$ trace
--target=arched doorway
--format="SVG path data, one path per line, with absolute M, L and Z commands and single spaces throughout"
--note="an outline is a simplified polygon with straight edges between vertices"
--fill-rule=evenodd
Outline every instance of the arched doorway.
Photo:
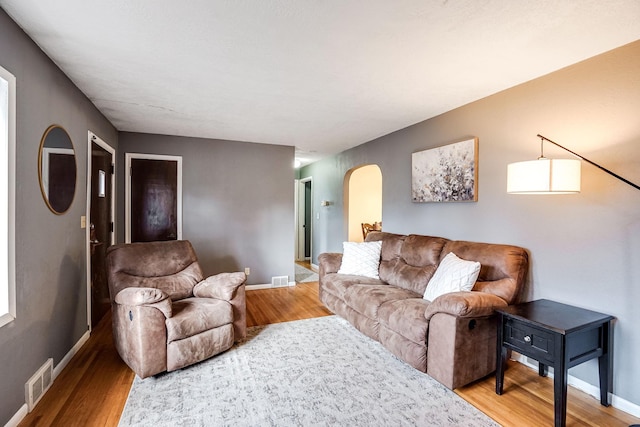
M 345 176 L 344 184 L 344 190 L 345 224 L 347 224 L 347 237 L 348 241 L 359 242 L 363 242 L 362 224 L 365 223 L 373 224 L 382 221 L 382 174 L 380 169 L 376 164 L 357 167 L 349 170 Z

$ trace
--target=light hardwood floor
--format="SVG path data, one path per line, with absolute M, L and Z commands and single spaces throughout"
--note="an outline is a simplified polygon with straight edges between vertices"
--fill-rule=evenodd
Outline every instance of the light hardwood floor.
M 109 313 L 93 331 L 92 336 L 62 372 L 34 410 L 21 422 L 20 426 L 116 426 L 127 398 L 134 375 L 119 358 L 112 343 L 110 319 Z M 498 396 L 494 392 L 495 382 L 491 376 L 455 391 L 462 397 L 504 426 L 553 426 L 553 410 L 552 379 L 538 377 L 537 372 L 512 361 L 506 373 L 504 395 Z M 328 311 L 318 300 L 318 285 L 316 281 L 287 288 L 253 290 L 247 292 L 247 324 L 251 326 L 329 315 Z M 627 426 L 640 420 L 611 407 L 605 408 L 594 398 L 570 387 L 568 409 L 567 426 Z

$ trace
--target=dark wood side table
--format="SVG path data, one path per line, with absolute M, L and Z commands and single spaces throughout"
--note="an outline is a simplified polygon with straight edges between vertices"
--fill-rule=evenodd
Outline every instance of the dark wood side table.
M 508 348 L 539 362 L 539 376 L 547 376 L 548 366 L 554 367 L 554 412 L 555 426 L 565 426 L 567 402 L 567 370 L 572 367 L 594 358 L 598 357 L 600 384 L 600 400 L 602 405 L 609 406 L 609 394 L 612 390 L 612 360 L 610 356 L 612 345 L 611 322 L 614 318 L 608 315 L 548 300 L 542 299 L 495 310 L 499 315 L 497 349 L 496 392 L 499 396 L 503 393 L 504 373 Z

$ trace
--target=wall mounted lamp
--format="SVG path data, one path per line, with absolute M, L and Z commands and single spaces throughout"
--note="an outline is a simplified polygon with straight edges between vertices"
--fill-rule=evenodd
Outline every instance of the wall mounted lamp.
M 539 134 L 536 136 L 541 138 L 541 155 L 537 160 L 512 163 L 507 166 L 507 192 L 513 194 L 571 194 L 580 192 L 581 168 L 580 160 L 574 159 L 549 159 L 544 156 L 544 141 L 549 142 L 613 176 L 639 190 L 639 186 L 588 159 L 557 143 Z

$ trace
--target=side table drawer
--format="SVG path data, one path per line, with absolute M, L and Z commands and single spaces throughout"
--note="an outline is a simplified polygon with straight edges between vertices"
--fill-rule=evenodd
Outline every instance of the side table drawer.
M 549 332 L 514 319 L 508 318 L 504 325 L 504 334 L 503 338 L 504 342 L 509 344 L 515 350 L 526 356 L 532 357 L 538 360 L 554 361 L 555 354 L 554 335 Z

